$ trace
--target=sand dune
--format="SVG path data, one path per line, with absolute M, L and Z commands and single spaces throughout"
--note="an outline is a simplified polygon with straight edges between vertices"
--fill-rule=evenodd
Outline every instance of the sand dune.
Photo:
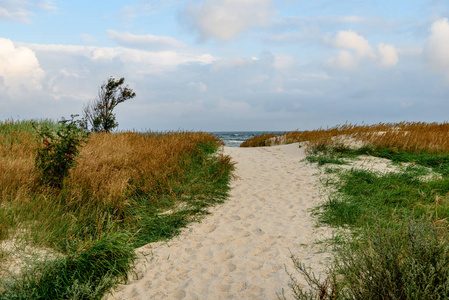
M 137 264 L 137 276 L 132 276 L 128 284 L 120 286 L 108 299 L 276 299 L 283 287 L 290 294 L 288 286 L 289 279 L 284 267 L 292 271 L 293 265 L 289 257 L 292 252 L 316 271 L 324 270 L 329 254 L 321 252 L 323 246 L 314 242 L 330 235 L 330 229 L 316 226 L 316 220 L 311 217 L 310 210 L 324 199 L 320 197 L 318 176 L 316 167 L 299 161 L 305 157 L 304 150 L 295 144 L 262 148 L 224 148 L 224 152 L 232 157 L 237 164 L 230 197 L 225 203 L 211 209 L 212 214 L 207 216 L 199 223 L 194 223 L 183 231 L 181 235 L 168 242 L 149 244 L 137 250 L 141 257 Z

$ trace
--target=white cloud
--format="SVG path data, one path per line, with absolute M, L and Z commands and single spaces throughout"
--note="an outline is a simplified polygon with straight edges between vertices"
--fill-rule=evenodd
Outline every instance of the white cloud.
M 249 104 L 245 102 L 241 101 L 236 101 L 228 100 L 224 98 L 220 98 L 218 102 L 218 106 L 216 110 L 217 112 L 224 113 L 232 113 L 232 114 L 237 112 L 241 113 L 244 112 L 248 112 L 251 108 Z
M 378 45 L 379 59 L 379 64 L 385 67 L 391 67 L 397 65 L 398 61 L 399 61 L 398 54 L 396 48 L 392 45 L 385 44 L 383 43 L 379 43 Z
M 69 45 L 51 45 L 16 43 L 6 40 L 0 40 L 0 92 L 3 96 L 0 102 L 0 119 L 18 115 L 22 118 L 54 117 L 68 116 L 73 113 L 81 112 L 83 104 L 95 97 L 98 88 L 109 76 L 125 77 L 127 82 L 137 92 L 136 100 L 131 102 L 129 108 L 132 112 L 128 116 L 129 123 L 133 124 L 135 111 L 139 107 L 133 106 L 140 100 L 150 104 L 156 101 L 170 103 L 181 101 L 186 109 L 190 107 L 195 111 L 196 105 L 190 105 L 192 101 L 208 97 L 209 85 L 208 76 L 200 76 L 199 70 L 208 69 L 216 59 L 211 54 L 182 51 L 149 51 L 119 47 L 100 47 Z M 166 110 L 162 119 L 170 117 L 170 111 Z M 128 118 L 118 111 L 118 118 Z M 147 116 L 140 121 L 147 124 Z M 34 81 L 41 85 L 31 85 Z M 41 90 L 31 90 L 32 86 Z M 187 110 L 183 110 L 183 115 L 187 114 Z M 127 123 L 121 119 L 120 124 Z M 24 93 L 17 96 L 19 91 Z M 190 87 L 189 82 L 193 83 Z
M 353 70 L 357 69 L 359 63 L 359 59 L 354 54 L 349 52 L 350 51 L 343 50 L 339 52 L 339 54 L 335 57 L 330 59 L 330 63 L 338 68 L 346 70 Z
M 232 69 L 236 67 L 243 67 L 251 65 L 252 65 L 259 59 L 255 58 L 248 59 L 242 58 L 223 58 L 214 62 L 214 63 L 211 69 L 213 71 L 217 71 L 223 69 Z
M 431 66 L 439 70 L 447 71 L 449 76 L 449 22 L 447 18 L 443 18 L 436 21 L 432 24 L 431 29 L 431 34 L 428 39 L 426 47 L 426 53 L 427 59 Z
M 331 43 L 334 47 L 342 49 L 336 57 L 332 57 L 329 61 L 330 64 L 338 68 L 346 70 L 356 70 L 359 66 L 360 62 L 367 59 L 373 61 L 377 61 L 378 65 L 388 68 L 391 67 L 396 66 L 399 60 L 398 51 L 394 45 L 379 43 L 377 46 L 377 52 L 375 52 L 366 38 L 353 31 L 339 31 Z
M 87 33 L 81 33 L 80 36 L 83 41 L 89 43 L 94 43 L 98 42 L 93 36 Z
M 251 85 L 254 84 L 260 84 L 266 82 L 270 79 L 269 75 L 265 74 L 259 74 L 261 75 L 257 75 L 252 78 L 249 78 L 247 81 L 247 83 Z
M 396 49 L 399 56 L 400 55 L 406 57 L 413 58 L 417 58 L 421 56 L 423 52 L 423 48 L 419 46 L 414 46 L 412 47 L 406 47 L 398 48 Z
M 362 36 L 352 31 L 339 31 L 336 36 L 334 42 L 334 46 L 338 48 L 344 48 L 351 49 L 355 51 L 358 57 L 365 58 L 365 57 L 370 58 L 375 58 L 376 56 L 373 50 L 366 39 Z
M 152 5 L 145 3 L 138 3 L 140 4 L 132 5 L 125 5 L 122 9 L 120 13 L 122 18 L 125 19 L 133 19 L 141 15 L 150 15 L 155 13 Z
M 342 16 L 336 17 L 336 21 L 340 21 L 344 23 L 360 23 L 366 20 L 366 19 L 367 18 L 358 16 L 352 15 L 345 15 L 347 16 Z
M 65 53 L 75 55 L 79 55 L 89 57 L 91 57 L 93 52 L 97 49 L 99 48 L 97 47 L 89 46 L 67 45 L 45 44 L 33 44 L 19 43 L 22 45 L 30 48 L 34 50 L 34 51 L 38 51 L 52 53 Z
M 120 52 L 113 48 L 96 48 L 92 51 L 92 56 L 90 57 L 94 60 L 103 60 L 101 59 L 107 60 L 111 60 L 118 56 Z
M 210 64 L 217 59 L 210 54 L 196 54 L 173 51 L 150 51 L 120 47 L 113 48 L 109 47 L 77 46 L 78 45 L 51 45 L 27 44 L 27 46 L 37 51 L 47 53 L 51 53 L 56 56 L 61 55 L 67 55 L 71 57 L 86 57 L 94 61 L 110 61 L 116 59 L 128 65 L 129 69 L 134 70 L 138 73 L 155 73 L 173 70 L 178 66 L 191 63 Z
M 0 75 L 3 79 L 3 87 L 10 96 L 21 93 L 25 93 L 30 90 L 37 90 L 41 89 L 41 80 L 44 74 L 43 70 L 39 67 L 39 62 L 35 54 L 31 49 L 24 47 L 15 47 L 12 41 L 0 37 Z
M 316 72 L 304 73 L 300 74 L 300 77 L 304 78 L 321 79 L 330 79 L 329 75 L 325 72 L 321 71 L 322 72 Z
M 55 10 L 57 9 L 55 5 L 54 4 L 54 0 L 39 0 L 35 3 L 36 7 L 37 7 L 44 10 Z
M 68 71 L 65 68 L 61 70 L 60 73 L 66 77 L 72 77 L 79 78 L 80 76 L 76 73 L 72 73 Z
M 200 53 L 200 54 L 171 51 L 149 51 L 119 47 L 100 47 L 69 45 L 46 45 L 21 43 L 21 49 L 29 48 L 34 51 L 45 71 L 45 80 L 42 80 L 43 92 L 48 97 L 60 101 L 69 101 L 76 103 L 87 100 L 95 96 L 96 89 L 108 76 L 124 77 L 130 82 L 139 82 L 140 89 L 148 84 L 145 78 L 152 77 L 158 78 L 158 82 L 162 82 L 165 74 L 181 69 L 200 68 L 213 62 L 217 59 L 208 53 Z M 197 89 L 201 92 L 207 91 L 206 81 L 199 79 L 193 79 L 190 73 L 188 80 L 180 84 L 185 86 L 186 82 L 194 81 L 198 83 Z M 144 94 L 148 95 L 148 87 Z M 163 88 L 158 86 L 157 89 Z
M 0 7 L 0 19 L 8 20 L 11 21 L 26 22 L 30 22 L 30 18 L 33 14 L 29 11 L 23 8 L 19 7 L 13 7 L 15 6 L 11 7 Z
M 200 81 L 198 82 L 190 82 L 186 85 L 189 87 L 191 87 L 197 90 L 202 93 L 203 93 L 207 91 L 207 85 Z
M 0 20 L 2 19 L 10 21 L 23 22 L 28 23 L 35 14 L 31 11 L 34 9 L 48 10 L 52 10 L 56 9 L 54 5 L 52 0 L 40 0 L 36 1 L 18 0 L 0 0 Z
M 134 4 L 128 4 L 123 7 L 120 11 L 120 17 L 125 20 L 130 20 L 141 17 L 145 17 L 157 14 L 159 12 L 165 7 L 178 4 L 181 0 L 138 0 L 134 1 L 121 1 L 124 2 L 138 2 Z
M 223 40 L 229 40 L 235 37 L 242 32 L 253 28 L 268 27 L 271 23 L 271 19 L 274 13 L 273 0 L 205 0 L 201 5 L 187 5 L 183 15 L 192 20 L 192 26 L 198 31 L 202 38 L 215 38 Z
M 215 59 L 211 54 L 203 54 L 199 55 L 184 53 L 178 53 L 174 51 L 168 51 L 152 52 L 134 49 L 120 48 L 119 59 L 126 64 L 131 64 L 129 67 L 136 70 L 137 73 L 148 74 L 175 70 L 178 66 L 192 63 L 207 64 L 212 63 Z
M 163 36 L 157 36 L 149 34 L 145 35 L 138 35 L 132 34 L 128 32 L 120 32 L 113 30 L 108 30 L 108 34 L 110 38 L 118 42 L 120 45 L 133 48 L 137 48 L 151 50 L 161 50 L 177 48 L 184 48 L 187 46 L 185 44 L 171 37 Z
M 278 70 L 288 70 L 292 67 L 296 60 L 294 56 L 289 55 L 285 54 L 275 55 L 275 60 L 273 66 Z

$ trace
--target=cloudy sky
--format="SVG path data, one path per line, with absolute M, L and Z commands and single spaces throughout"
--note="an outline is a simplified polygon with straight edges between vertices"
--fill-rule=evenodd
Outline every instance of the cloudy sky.
M 86 103 L 97 96 L 99 86 L 110 77 L 125 77 L 126 82 L 137 93 L 137 97 L 116 107 L 116 115 L 122 129 L 230 131 L 235 130 L 303 130 L 349 123 L 369 123 L 407 121 L 443 122 L 449 119 L 449 1 L 445 0 L 132 0 L 128 1 L 44 0 L 0 0 L 0 119 L 60 118 L 81 112 Z

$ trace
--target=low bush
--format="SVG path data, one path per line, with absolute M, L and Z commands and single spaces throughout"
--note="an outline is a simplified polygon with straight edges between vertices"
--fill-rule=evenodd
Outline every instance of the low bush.
M 291 278 L 290 286 L 295 299 L 417 299 L 449 299 L 449 246 L 447 234 L 439 231 L 427 219 L 412 219 L 384 226 L 377 226 L 364 229 L 362 237 L 355 239 L 351 238 L 338 245 L 335 255 L 335 260 L 325 280 L 320 280 L 303 264 L 296 257 L 292 256 L 296 272 L 305 277 L 309 287 L 304 287 L 299 284 L 294 274 L 290 274 Z M 285 299 L 285 295 L 281 296 Z
M 33 124 L 38 136 L 39 141 L 43 144 L 36 149 L 37 155 L 35 161 L 35 168 L 40 174 L 40 179 L 41 183 L 53 187 L 61 188 L 64 180 L 69 174 L 69 170 L 76 166 L 76 158 L 79 153 L 79 149 L 83 144 L 87 142 L 88 135 L 85 131 L 84 122 L 75 120 L 76 115 L 72 115 L 70 120 L 63 120 L 59 122 L 60 126 L 56 131 L 46 124 L 38 125 Z

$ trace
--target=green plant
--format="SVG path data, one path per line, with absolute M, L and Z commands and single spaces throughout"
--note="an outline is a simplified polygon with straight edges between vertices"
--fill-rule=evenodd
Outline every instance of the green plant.
M 328 154 L 330 155 L 308 155 L 306 158 L 307 161 L 311 163 L 318 163 L 318 166 L 322 166 L 326 164 L 346 165 L 349 163 L 345 161 L 339 156 L 337 155 Z
M 0 295 L 0 299 L 100 299 L 112 287 L 119 283 L 126 282 L 128 273 L 133 270 L 136 256 L 133 248 L 130 243 L 131 237 L 125 233 L 106 233 L 101 238 L 86 245 L 83 251 L 53 260 L 38 263 L 30 270 L 25 271 L 21 278 L 11 278 L 4 283 L 3 291 Z
M 391 147 L 367 145 L 357 149 L 350 149 L 328 145 L 324 148 L 309 152 L 310 161 L 325 161 L 329 156 L 351 158 L 365 154 L 389 159 L 398 164 L 405 162 L 410 163 L 399 172 L 385 173 L 377 173 L 366 170 L 352 169 L 335 173 L 335 180 L 327 180 L 336 190 L 329 197 L 328 201 L 314 211 L 321 222 L 346 229 L 337 231 L 339 239 L 330 240 L 335 247 L 335 259 L 328 270 L 326 280 L 321 280 L 294 256 L 292 258 L 296 272 L 306 279 L 308 285 L 305 289 L 290 272 L 290 285 L 294 299 L 449 299 L 449 251 L 447 219 L 449 218 L 449 205 L 447 195 L 449 191 L 448 160 L 446 153 L 431 154 L 426 151 L 417 152 L 401 150 Z M 442 176 L 423 180 L 422 176 L 430 173 L 429 168 Z
M 290 285 L 295 299 L 404 299 L 449 299 L 449 245 L 447 241 L 447 233 L 439 232 L 434 226 L 425 219 L 408 219 L 400 222 L 395 221 L 383 226 L 377 226 L 364 228 L 361 238 L 355 239 L 350 237 L 338 246 L 336 250 L 336 257 L 326 279 L 322 281 L 314 275 L 312 271 L 299 261 L 297 257 L 292 256 L 295 270 L 304 277 L 309 286 L 306 291 L 290 272 Z
M 118 125 L 115 114 L 111 113 L 118 104 L 135 97 L 137 95 L 127 86 L 122 86 L 124 83 L 124 78 L 117 79 L 110 77 L 107 83 L 104 83 L 100 88 L 98 97 L 85 106 L 84 113 L 85 120 L 91 125 L 91 130 L 94 132 L 110 132 L 115 129 Z
M 43 146 L 36 148 L 37 155 L 35 161 L 35 168 L 40 174 L 42 183 L 59 188 L 62 186 L 64 178 L 68 177 L 70 169 L 76 165 L 76 158 L 79 153 L 79 148 L 82 144 L 87 142 L 88 135 L 85 130 L 85 122 L 79 120 L 75 120 L 76 115 L 71 115 L 71 120 L 62 119 L 59 123 L 60 125 L 58 129 L 54 130 L 45 125 L 33 125 Z
M 339 292 L 340 285 L 337 281 L 334 273 L 330 272 L 329 276 L 323 281 L 318 277 L 303 263 L 294 255 L 291 255 L 291 259 L 293 263 L 295 271 L 301 275 L 305 280 L 309 288 L 305 290 L 297 280 L 294 274 L 285 269 L 290 278 L 290 281 L 288 285 L 291 289 L 294 298 L 300 300 L 330 300 L 339 299 L 340 295 L 340 290 Z M 285 290 L 282 290 L 282 294 L 277 296 L 281 300 L 287 300 L 285 294 Z
M 348 287 L 348 298 L 357 299 L 449 299 L 449 245 L 447 241 L 447 235 L 440 232 L 429 222 L 425 218 L 402 221 L 397 221 L 386 226 L 375 226 L 371 228 L 367 228 L 365 232 L 366 240 L 357 241 L 352 243 L 352 247 L 343 247 L 339 253 L 339 272 L 345 276 L 345 283 Z

